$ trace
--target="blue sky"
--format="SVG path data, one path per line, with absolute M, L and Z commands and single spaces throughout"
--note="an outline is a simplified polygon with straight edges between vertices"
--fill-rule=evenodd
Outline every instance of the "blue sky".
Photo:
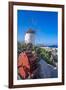
M 56 45 L 58 44 L 58 13 L 57 12 L 43 11 L 37 11 L 23 10 L 18 10 L 17 13 L 17 26 L 18 30 L 17 37 L 18 41 L 24 41 L 24 37 L 27 30 L 30 28 L 36 31 L 35 40 L 36 44 L 53 45 L 51 44 Z

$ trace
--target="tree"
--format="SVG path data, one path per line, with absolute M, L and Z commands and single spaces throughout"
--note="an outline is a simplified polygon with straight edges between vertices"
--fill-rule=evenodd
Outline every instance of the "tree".
M 47 51 L 45 48 L 41 48 L 38 46 L 37 46 L 30 44 L 25 44 L 23 41 L 22 43 L 18 42 L 18 57 L 20 53 L 27 50 L 31 50 L 31 51 L 36 53 L 39 60 L 43 59 L 43 61 L 44 59 L 47 63 L 52 64 L 52 60 L 50 60 L 51 58 L 51 51 Z M 56 58 L 55 57 L 55 59 L 56 59 Z

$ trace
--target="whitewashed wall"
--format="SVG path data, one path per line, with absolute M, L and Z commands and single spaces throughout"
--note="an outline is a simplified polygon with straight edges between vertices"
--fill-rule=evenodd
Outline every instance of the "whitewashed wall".
M 34 44 L 35 42 L 35 34 L 30 33 L 26 33 L 25 38 L 25 42 L 26 44 L 30 43 Z

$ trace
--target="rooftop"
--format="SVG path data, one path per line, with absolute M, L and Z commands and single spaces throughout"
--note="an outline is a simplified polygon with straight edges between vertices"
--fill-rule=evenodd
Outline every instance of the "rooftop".
M 25 33 L 35 33 L 35 31 L 31 29 L 30 29 Z

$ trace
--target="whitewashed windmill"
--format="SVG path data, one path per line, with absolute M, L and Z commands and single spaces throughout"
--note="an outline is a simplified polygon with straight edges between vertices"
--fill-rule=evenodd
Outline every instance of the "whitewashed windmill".
M 35 31 L 31 29 L 30 29 L 26 32 L 25 37 L 25 43 L 28 44 L 30 43 L 33 44 L 35 43 Z

